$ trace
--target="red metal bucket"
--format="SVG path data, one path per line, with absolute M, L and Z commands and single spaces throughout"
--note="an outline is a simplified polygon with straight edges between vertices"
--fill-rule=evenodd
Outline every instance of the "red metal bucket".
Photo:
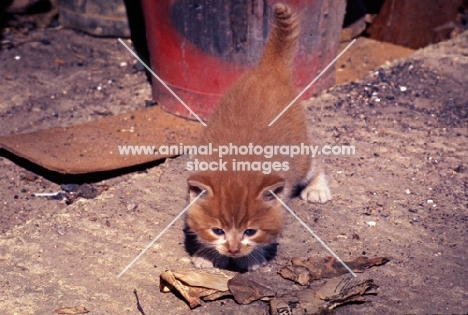
M 202 119 L 207 119 L 214 111 L 222 94 L 230 87 L 241 74 L 257 63 L 266 41 L 272 18 L 272 5 L 278 1 L 248 0 L 158 0 L 143 0 L 142 5 L 144 12 L 151 65 L 154 72 Z M 289 0 L 282 1 L 292 6 L 300 15 L 301 33 L 294 63 L 294 83 L 299 91 L 309 84 L 317 75 L 336 56 L 345 8 L 345 0 Z M 153 98 L 166 110 L 177 115 L 194 119 L 190 112 L 171 95 L 158 81 L 153 80 L 152 88 Z M 304 94 L 303 98 L 307 98 L 333 85 L 335 79 L 333 67 Z

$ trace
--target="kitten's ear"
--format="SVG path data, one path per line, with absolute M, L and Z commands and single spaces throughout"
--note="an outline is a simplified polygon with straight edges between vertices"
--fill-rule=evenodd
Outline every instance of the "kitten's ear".
M 189 177 L 187 181 L 188 185 L 189 193 L 189 197 L 190 201 L 192 201 L 204 190 L 206 191 L 198 198 L 201 199 L 206 199 L 214 194 L 208 180 L 206 178 L 199 176 L 194 175 Z
M 264 202 L 274 204 L 277 202 L 277 197 L 276 199 L 275 195 L 280 198 L 282 199 L 284 197 L 285 193 L 285 182 L 282 178 L 280 180 L 273 184 L 267 186 L 263 188 L 263 189 L 260 196 L 259 196 Z M 273 192 L 274 194 L 271 193 Z

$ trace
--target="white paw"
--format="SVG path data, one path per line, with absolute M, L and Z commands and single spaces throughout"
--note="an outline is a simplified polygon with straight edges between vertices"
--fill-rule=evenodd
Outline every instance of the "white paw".
M 325 203 L 333 198 L 330 191 L 326 183 L 319 183 L 321 184 L 314 185 L 310 185 L 304 188 L 300 195 L 301 199 L 306 200 L 309 202 L 320 203 Z
M 248 269 L 250 271 L 255 271 L 259 269 L 259 268 L 267 265 L 267 261 L 263 261 L 263 262 L 249 266 Z
M 191 258 L 192 262 L 197 268 L 212 268 L 213 266 L 213 262 L 205 258 L 196 256 Z

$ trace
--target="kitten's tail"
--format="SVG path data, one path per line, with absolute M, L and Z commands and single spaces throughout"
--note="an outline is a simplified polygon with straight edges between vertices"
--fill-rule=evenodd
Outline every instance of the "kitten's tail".
M 273 9 L 274 13 L 274 23 L 270 32 L 269 37 L 259 64 L 259 68 L 267 70 L 273 69 L 277 69 L 281 75 L 285 75 L 289 78 L 291 74 L 291 64 L 292 62 L 294 49 L 299 35 L 299 26 L 297 14 L 286 4 L 279 3 L 274 5 Z

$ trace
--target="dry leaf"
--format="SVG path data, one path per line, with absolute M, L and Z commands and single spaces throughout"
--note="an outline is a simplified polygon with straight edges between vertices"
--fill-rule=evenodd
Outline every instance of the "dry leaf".
M 270 315 L 277 315 L 288 314 L 293 315 L 316 315 L 333 314 L 332 310 L 338 306 L 348 303 L 355 302 L 365 302 L 365 294 L 373 294 L 377 286 L 374 284 L 372 279 L 361 279 L 350 276 L 346 276 L 345 278 L 339 277 L 330 280 L 319 287 L 314 289 L 308 288 L 270 301 Z
M 337 260 L 331 257 L 326 258 L 312 257 L 304 261 L 297 258 L 292 258 L 292 266 L 287 266 L 281 269 L 279 273 L 283 278 L 292 280 L 302 285 L 308 285 L 313 281 L 319 279 L 337 277 L 348 273 L 349 271 Z M 389 261 L 389 259 L 385 257 L 378 257 L 370 259 L 367 257 L 359 257 L 352 261 L 345 262 L 352 271 L 360 273 L 370 267 L 382 265 Z
M 194 269 L 167 270 L 160 275 L 160 291 L 164 293 L 176 290 L 181 294 L 188 303 L 191 308 L 201 305 L 201 299 L 205 300 L 213 300 L 222 296 L 231 295 L 228 288 L 228 281 L 234 277 L 235 273 L 217 269 Z
M 240 304 L 244 304 L 245 305 L 257 300 L 262 299 L 266 297 L 271 297 L 276 295 L 273 291 L 258 283 L 248 279 L 247 275 L 238 274 L 227 282 L 230 291 L 234 297 L 235 301 Z

